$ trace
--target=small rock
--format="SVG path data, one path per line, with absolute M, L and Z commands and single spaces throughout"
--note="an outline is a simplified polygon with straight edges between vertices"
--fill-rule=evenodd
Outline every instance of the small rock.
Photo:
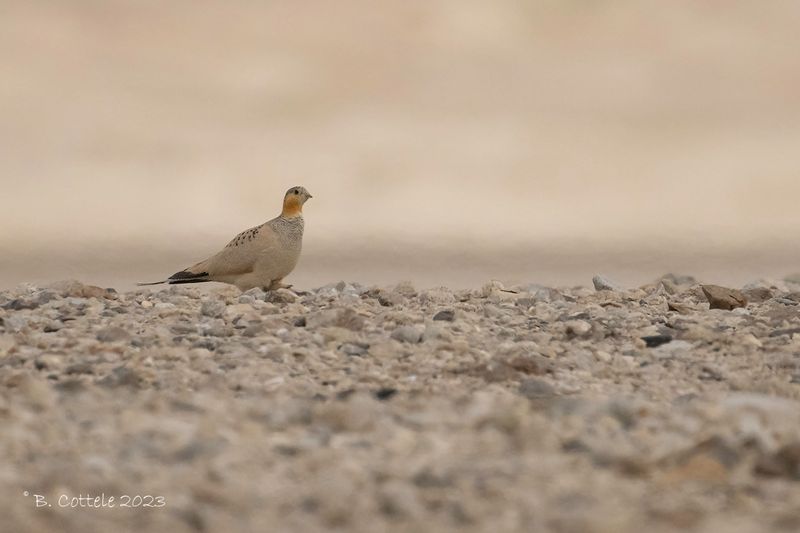
M 537 354 L 515 356 L 500 362 L 502 364 L 493 366 L 502 366 L 514 371 L 529 375 L 543 375 L 552 371 L 554 366 L 552 361 L 545 357 Z
M 60 320 L 50 320 L 44 325 L 43 330 L 46 333 L 50 333 L 59 331 L 65 327 L 64 323 Z
M 559 291 L 555 289 L 551 288 L 544 287 L 537 290 L 534 294 L 533 298 L 534 302 L 543 302 L 547 303 L 564 301 L 565 299 L 563 294 Z M 524 298 L 518 301 L 518 303 L 525 300 Z
M 115 387 L 126 386 L 137 387 L 141 386 L 144 381 L 143 377 L 134 369 L 124 366 L 120 366 L 113 369 L 112 373 L 99 380 L 98 383 L 103 386 L 110 387 Z
M 522 380 L 519 387 L 519 393 L 527 398 L 536 400 L 541 399 L 550 398 L 556 395 L 555 388 L 545 380 L 536 378 L 527 378 Z
M 519 298 L 521 298 L 520 294 L 517 291 L 505 289 L 498 289 L 493 291 L 487 296 L 488 301 L 492 303 L 499 304 L 510 302 L 516 303 Z
M 365 355 L 368 351 L 369 345 L 364 343 L 344 343 L 338 348 L 348 356 L 355 356 L 360 357 Z
M 794 480 L 800 480 L 800 442 L 794 442 L 783 446 L 774 453 L 763 457 L 759 460 L 755 466 L 755 472 L 761 475 L 773 477 L 783 477 Z
M 740 341 L 742 345 L 751 346 L 755 348 L 759 348 L 763 347 L 763 343 L 756 337 L 752 334 L 748 333 L 743 336 Z
M 99 330 L 95 338 L 102 342 L 116 342 L 129 340 L 132 336 L 124 329 L 118 326 L 114 326 Z
M 738 308 L 747 306 L 747 300 L 741 291 L 720 286 L 714 285 L 702 285 L 701 288 L 710 305 L 710 309 L 732 310 Z
M 202 315 L 214 318 L 218 318 L 223 316 L 225 312 L 227 306 L 223 301 L 215 299 L 204 299 L 201 304 L 201 313 Z
M 36 309 L 40 305 L 35 301 L 31 300 L 19 299 L 15 299 L 11 301 L 0 306 L 4 309 L 17 311 L 18 310 L 27 310 Z
M 502 282 L 496 280 L 492 280 L 483 286 L 478 292 L 479 296 L 483 298 L 486 298 L 497 291 L 502 291 L 506 290 Z
M 401 295 L 407 298 L 412 298 L 416 296 L 417 292 L 410 281 L 405 281 L 398 284 L 394 287 L 393 292 Z
M 281 303 L 283 304 L 296 302 L 298 298 L 297 294 L 288 289 L 284 288 L 279 288 L 279 289 L 271 291 L 267 294 L 266 299 L 268 302 L 275 303 Z
M 726 377 L 724 371 L 720 368 L 714 365 L 708 364 L 704 364 L 701 368 L 699 378 L 703 380 L 720 381 L 724 381 Z
M 452 341 L 452 335 L 445 329 L 437 325 L 433 324 L 429 324 L 425 326 L 425 330 L 423 334 L 422 341 L 425 342 L 434 340 Z
M 63 366 L 63 362 L 62 357 L 52 354 L 43 354 L 35 359 L 34 365 L 37 370 L 55 370 L 59 369 Z
M 579 336 L 585 336 L 591 331 L 592 327 L 589 323 L 583 320 L 570 320 L 566 322 L 566 331 L 568 335 Z
M 358 331 L 363 328 L 365 319 L 351 308 L 347 307 L 338 309 L 327 309 L 310 314 L 306 318 L 306 327 L 310 328 L 333 327 L 340 327 L 354 331 Z
M 378 293 L 377 298 L 380 304 L 385 307 L 390 307 L 399 305 L 405 302 L 406 298 L 402 294 L 395 292 L 380 290 Z
M 389 387 L 384 387 L 375 391 L 374 395 L 376 399 L 381 400 L 387 400 L 394 396 L 398 391 L 397 389 Z
M 82 374 L 94 374 L 94 366 L 86 362 L 81 362 L 70 365 L 64 370 L 67 375 Z
M 11 335 L 0 335 L 0 357 L 3 357 L 9 354 L 12 349 L 17 345 L 14 339 Z
M 436 321 L 447 321 L 452 322 L 455 317 L 455 311 L 451 309 L 446 309 L 438 312 L 434 315 L 433 320 Z
M 601 275 L 595 275 L 592 280 L 594 287 L 597 291 L 623 291 L 624 289 L 618 284 Z
M 676 312 L 683 315 L 691 314 L 695 310 L 691 306 L 684 304 L 676 302 L 668 302 L 668 310 Z
M 421 342 L 423 333 L 422 329 L 415 326 L 405 325 L 407 326 L 401 326 L 395 329 L 391 334 L 391 338 L 400 342 L 410 343 L 415 344 Z
M 24 316 L 17 314 L 13 314 L 4 318 L 4 326 L 7 331 L 16 332 L 20 332 L 25 329 L 28 325 L 28 318 Z
M 27 374 L 22 374 L 11 378 L 13 382 L 6 385 L 13 385 L 19 391 L 19 395 L 30 403 L 31 406 L 38 410 L 52 409 L 57 401 L 57 396 L 53 390 L 45 380 L 35 378 Z
M 659 346 L 653 349 L 652 354 L 656 359 L 672 359 L 682 357 L 690 352 L 694 347 L 692 343 L 682 340 L 675 340 Z
M 239 303 L 251 303 L 254 301 L 265 301 L 267 293 L 261 288 L 257 287 L 248 290 L 243 293 L 239 296 Z
M 437 288 L 426 291 L 420 294 L 420 302 L 424 304 L 432 304 L 445 305 L 455 303 L 455 297 L 449 289 L 441 287 L 443 288 Z
M 357 283 L 350 283 L 343 281 L 341 281 L 336 284 L 336 289 L 344 296 L 360 296 L 364 291 L 363 287 L 362 287 Z
M 747 302 L 756 303 L 762 303 L 767 301 L 771 299 L 774 295 L 772 290 L 766 287 L 755 287 L 743 290 L 742 293 L 746 299 Z
M 60 294 L 64 298 L 70 297 L 108 299 L 117 299 L 117 292 L 113 289 L 105 289 L 91 285 L 85 285 L 75 280 L 67 280 L 51 284 L 49 288 Z
M 678 285 L 691 286 L 697 283 L 696 278 L 690 275 L 677 274 L 671 273 L 667 273 L 659 279 L 662 281 L 667 280 L 672 282 Z
M 252 295 L 246 294 L 241 294 L 237 300 L 238 304 L 245 304 L 250 305 L 254 304 L 256 300 Z
M 217 319 L 200 325 L 200 329 L 203 335 L 211 337 L 227 337 L 232 336 L 234 332 L 232 327 L 227 324 L 222 320 Z
M 653 348 L 669 343 L 674 339 L 669 335 L 649 335 L 651 336 L 640 337 L 645 343 L 648 348 Z

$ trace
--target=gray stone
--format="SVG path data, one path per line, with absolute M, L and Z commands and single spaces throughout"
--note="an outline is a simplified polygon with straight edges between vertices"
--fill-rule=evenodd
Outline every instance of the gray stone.
M 555 396 L 556 394 L 555 388 L 545 380 L 537 378 L 527 378 L 522 380 L 519 387 L 519 393 L 527 398 L 535 400 L 549 398 Z
M 13 332 L 21 332 L 27 327 L 29 322 L 28 318 L 19 314 L 11 314 L 3 319 L 5 330 Z
M 436 321 L 448 321 L 452 322 L 455 318 L 455 314 L 454 310 L 450 309 L 446 309 L 438 312 L 434 315 L 433 320 Z
M 405 281 L 398 284 L 394 287 L 392 292 L 399 294 L 407 298 L 412 298 L 416 296 L 417 292 L 412 283 L 407 281 Z
M 424 304 L 430 304 L 443 305 L 455 303 L 455 297 L 449 289 L 443 288 L 437 288 L 422 292 L 420 295 L 420 302 Z
M 116 342 L 129 340 L 131 337 L 130 333 L 126 330 L 117 326 L 105 328 L 97 332 L 96 339 L 102 342 Z
M 343 343 L 338 349 L 350 356 L 361 356 L 366 355 L 368 351 L 369 345 L 364 343 Z
M 607 278 L 601 275 L 595 275 L 592 280 L 594 287 L 597 291 L 622 291 L 625 289 L 623 287 Z
M 577 336 L 586 336 L 591 332 L 592 328 L 591 324 L 583 320 L 568 320 L 565 325 L 567 334 Z
M 682 358 L 690 353 L 694 346 L 692 343 L 684 340 L 674 340 L 668 343 L 663 344 L 651 350 L 650 354 L 657 359 L 665 359 Z
M 306 318 L 306 328 L 313 329 L 324 327 L 340 327 L 354 331 L 358 331 L 362 329 L 364 325 L 364 318 L 350 307 L 337 309 L 328 309 L 309 314 Z
M 202 301 L 201 306 L 201 314 L 208 317 L 217 318 L 222 317 L 225 313 L 227 305 L 222 301 L 217 299 L 213 299 L 209 298 Z
M 239 303 L 251 303 L 252 300 L 259 301 L 265 301 L 267 293 L 261 288 L 257 287 L 248 290 L 241 294 Z M 247 301 L 241 301 L 241 297 L 246 297 L 245 300 Z
M 274 290 L 267 293 L 266 300 L 269 302 L 282 304 L 293 303 L 297 301 L 298 297 L 295 293 L 288 289 L 284 288 L 281 288 Z
M 100 385 L 113 388 L 126 386 L 131 387 L 139 387 L 143 385 L 145 381 L 140 372 L 133 368 L 126 366 L 120 366 L 113 369 L 111 373 L 98 381 Z
M 406 301 L 406 297 L 401 294 L 402 293 L 384 290 L 380 289 L 377 296 L 379 302 L 382 306 L 387 307 L 397 306 L 402 304 Z
M 391 334 L 391 338 L 404 343 L 410 343 L 415 344 L 421 342 L 424 330 L 416 326 L 406 325 L 396 328 Z

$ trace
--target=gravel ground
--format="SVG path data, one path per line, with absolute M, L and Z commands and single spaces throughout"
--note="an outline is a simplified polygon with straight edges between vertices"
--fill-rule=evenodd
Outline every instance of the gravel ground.
M 184 287 L 122 293 L 72 282 L 0 292 L 0 500 L 1 531 L 406 531 L 703 532 L 798 531 L 800 518 L 800 283 L 764 280 L 750 284 L 738 292 L 700 286 L 692 277 L 670 275 L 643 288 L 623 289 L 599 277 L 591 288 L 504 287 L 495 281 L 478 290 L 418 290 L 406 283 L 382 289 L 341 282 L 299 295 L 284 289 L 268 294 L 225 287 Z

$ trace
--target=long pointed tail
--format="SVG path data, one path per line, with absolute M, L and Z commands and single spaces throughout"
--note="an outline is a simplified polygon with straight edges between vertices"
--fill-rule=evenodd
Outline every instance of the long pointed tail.
M 164 280 L 163 281 L 153 282 L 140 282 L 135 285 L 139 286 L 150 286 L 164 284 L 168 281 Z

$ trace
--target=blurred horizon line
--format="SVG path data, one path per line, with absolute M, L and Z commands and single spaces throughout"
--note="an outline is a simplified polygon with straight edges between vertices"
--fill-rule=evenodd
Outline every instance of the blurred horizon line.
M 341 246 L 331 242 L 306 244 L 298 266 L 288 280 L 301 286 L 320 286 L 341 280 L 372 284 L 390 285 L 409 280 L 420 287 L 445 286 L 456 288 L 475 287 L 494 279 L 513 284 L 538 283 L 553 286 L 590 285 L 593 274 L 603 274 L 629 286 L 640 286 L 668 273 L 691 275 L 706 282 L 742 284 L 762 279 L 780 279 L 800 272 L 800 249 L 788 245 L 788 238 L 785 242 L 744 246 L 675 246 L 662 242 L 631 246 L 618 241 L 604 245 L 596 243 L 586 246 L 564 243 L 560 245 L 532 244 L 525 247 L 505 244 L 474 246 L 445 246 L 425 244 L 362 242 L 356 245 Z M 77 279 L 95 284 L 133 288 L 136 282 L 159 280 L 206 257 L 218 249 L 216 242 L 205 247 L 176 244 L 172 246 L 150 245 L 143 246 L 108 242 L 65 249 L 37 247 L 2 252 L 4 259 L 0 267 L 0 289 L 27 282 L 44 283 L 65 279 Z

